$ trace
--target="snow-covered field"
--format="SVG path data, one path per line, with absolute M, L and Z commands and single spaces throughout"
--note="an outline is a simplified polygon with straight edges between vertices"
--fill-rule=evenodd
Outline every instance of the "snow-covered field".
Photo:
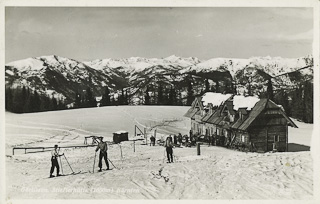
M 131 138 L 134 133 L 134 125 L 147 128 L 147 133 L 150 134 L 157 130 L 157 138 L 167 134 L 174 134 L 178 133 L 187 134 L 190 126 L 190 120 L 182 117 L 189 107 L 143 106 L 119 106 L 26 114 L 18 114 L 6 113 L 6 181 L 7 199 L 40 198 L 53 199 L 58 197 L 72 199 L 80 198 L 129 199 L 311 199 L 313 195 L 313 161 L 309 149 L 313 125 L 296 122 L 300 129 L 289 128 L 289 152 L 283 153 L 245 153 L 218 147 L 201 146 L 201 156 L 196 156 L 196 148 L 174 148 L 174 164 L 166 164 L 164 147 L 160 146 L 151 147 L 146 145 L 141 141 L 137 141 L 133 152 L 133 141 L 124 142 L 119 145 L 109 145 L 108 155 L 110 159 L 117 168 L 107 171 L 92 173 L 95 154 L 95 147 L 70 149 L 62 149 L 75 173 L 81 170 L 80 174 L 49 179 L 50 161 L 50 152 L 24 154 L 24 150 L 19 150 L 12 156 L 12 146 L 52 146 L 57 143 L 59 146 L 82 145 L 84 141 L 84 136 L 95 135 L 103 136 L 111 142 L 113 132 L 120 130 L 127 130 Z M 63 157 L 62 164 L 64 174 L 70 174 L 71 170 Z

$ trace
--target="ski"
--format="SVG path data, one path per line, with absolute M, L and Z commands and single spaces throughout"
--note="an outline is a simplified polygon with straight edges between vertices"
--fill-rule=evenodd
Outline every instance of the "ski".
M 50 178 L 54 178 L 67 176 L 80 174 L 81 172 L 80 170 L 79 172 L 75 172 L 67 174 L 63 174 L 59 176 L 47 177 Z M 83 173 L 85 173 L 84 171 Z
M 90 171 L 88 172 L 91 173 L 101 173 L 101 172 L 113 170 L 114 169 L 109 168 L 111 169 L 102 169 L 102 171 L 97 170 L 97 171 L 94 172 Z

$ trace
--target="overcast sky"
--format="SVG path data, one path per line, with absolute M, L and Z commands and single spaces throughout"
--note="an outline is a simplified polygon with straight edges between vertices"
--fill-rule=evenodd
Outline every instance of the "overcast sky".
M 16 60 L 27 58 L 53 54 L 82 61 L 107 58 L 150 57 L 163 58 L 174 54 L 183 57 L 197 57 L 203 60 L 219 57 L 242 58 L 248 58 L 254 56 L 277 56 L 293 58 L 312 54 L 313 26 L 313 8 L 76 8 L 6 7 L 5 22 L 6 63 Z

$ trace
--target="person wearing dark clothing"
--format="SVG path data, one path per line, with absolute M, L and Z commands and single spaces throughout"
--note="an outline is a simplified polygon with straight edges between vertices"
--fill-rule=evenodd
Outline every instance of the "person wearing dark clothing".
M 50 174 L 50 178 L 55 177 L 52 175 L 54 171 L 54 168 L 56 168 L 56 173 L 57 173 L 56 175 L 57 177 L 62 175 L 60 174 L 59 173 L 59 169 L 60 171 L 58 160 L 57 158 L 64 155 L 64 154 L 59 155 L 59 152 L 57 151 L 58 145 L 54 145 L 54 150 L 51 151 L 51 165 Z
M 174 135 L 174 144 L 177 145 L 177 137 L 178 136 Z
M 165 140 L 165 144 L 167 155 L 168 163 L 173 163 L 173 150 L 172 137 L 167 137 L 166 142 Z
M 182 143 L 182 136 L 180 132 L 178 135 L 178 141 L 181 145 Z
M 212 145 L 212 136 L 210 134 L 208 137 L 208 146 Z
M 106 142 L 103 142 L 103 138 L 100 138 L 100 142 L 99 142 L 97 147 L 95 151 L 97 152 L 100 148 L 99 160 L 98 167 L 100 168 L 99 171 L 100 173 L 102 170 L 102 159 L 104 158 L 107 168 L 107 170 L 109 170 L 109 166 L 107 154 L 107 150 L 108 150 Z
M 150 138 L 150 142 L 151 140 L 150 145 L 150 146 L 153 145 L 151 146 L 155 146 L 155 137 L 152 135 Z

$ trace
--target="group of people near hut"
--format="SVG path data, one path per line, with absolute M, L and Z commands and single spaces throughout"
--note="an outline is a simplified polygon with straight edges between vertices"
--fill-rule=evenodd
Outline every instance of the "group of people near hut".
M 167 154 L 168 163 L 173 163 L 173 147 L 178 146 L 185 145 L 183 146 L 189 147 L 193 146 L 197 143 L 195 142 L 201 141 L 201 136 L 199 135 L 193 135 L 191 130 L 190 132 L 190 136 L 186 135 L 182 136 L 181 132 L 177 135 L 169 135 L 164 142 L 164 146 Z M 97 147 L 95 150 L 96 152 L 100 150 L 99 157 L 99 164 L 98 162 L 99 171 L 102 171 L 102 160 L 104 160 L 107 167 L 107 170 L 109 170 L 109 165 L 107 152 L 108 148 L 106 142 L 104 142 L 102 136 L 99 140 Z M 55 177 L 51 174 L 53 174 L 55 167 L 56 169 L 57 176 L 61 176 L 61 174 L 59 174 L 59 169 L 60 171 L 58 160 L 59 157 L 65 155 L 63 154 L 59 154 L 58 147 L 58 145 L 55 145 L 54 148 L 51 153 L 52 154 L 51 158 L 51 162 L 50 177 Z M 209 145 L 216 145 L 224 143 L 224 141 L 219 141 L 221 140 L 217 137 L 211 136 L 204 138 L 204 142 L 208 142 Z M 150 138 L 150 146 L 155 146 L 156 140 L 156 138 L 152 135 Z

